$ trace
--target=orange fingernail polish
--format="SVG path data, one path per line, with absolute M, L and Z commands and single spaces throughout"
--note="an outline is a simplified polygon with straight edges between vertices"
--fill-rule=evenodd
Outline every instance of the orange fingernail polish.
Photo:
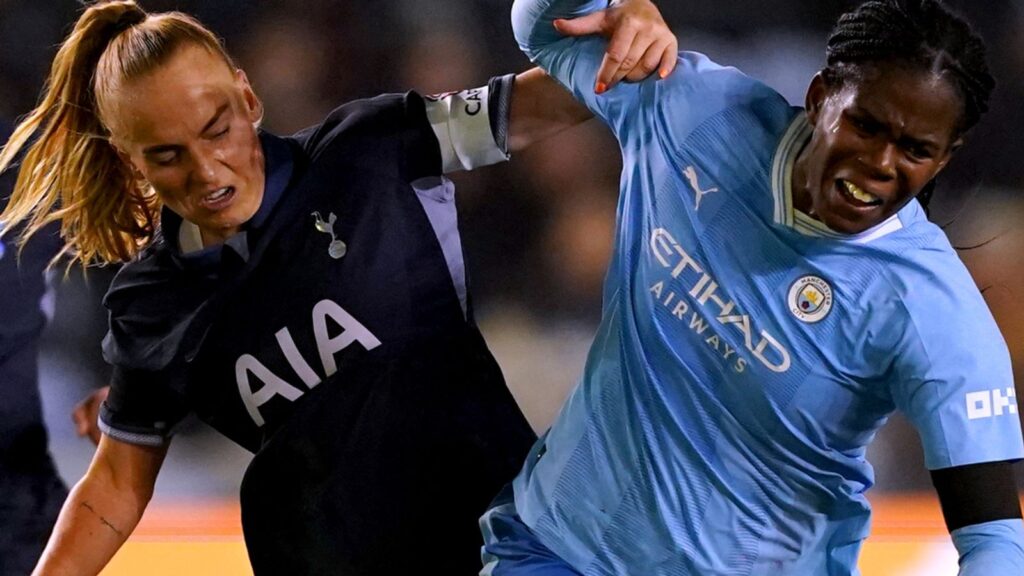
M 607 89 L 607 88 L 606 84 L 602 82 L 598 82 L 595 87 L 595 92 L 598 94 L 604 93 Z
M 662 80 L 668 76 L 668 70 L 664 69 L 662 69 L 659 71 L 659 75 Z

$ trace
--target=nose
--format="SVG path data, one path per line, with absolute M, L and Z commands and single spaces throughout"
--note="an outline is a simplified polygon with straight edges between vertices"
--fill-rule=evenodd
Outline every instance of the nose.
M 196 181 L 201 184 L 209 184 L 216 181 L 216 176 L 218 160 L 212 151 L 199 148 L 192 152 L 193 160 L 193 176 Z
M 879 180 L 886 181 L 895 179 L 897 175 L 896 169 L 897 155 L 898 151 L 895 145 L 889 141 L 880 143 L 868 153 L 862 155 L 859 159 L 871 172 L 871 177 Z

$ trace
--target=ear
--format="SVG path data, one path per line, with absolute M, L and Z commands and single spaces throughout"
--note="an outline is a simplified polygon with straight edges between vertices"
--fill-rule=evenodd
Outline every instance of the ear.
M 141 171 L 137 169 L 133 163 L 129 154 L 117 146 L 112 140 L 108 142 L 119 158 L 129 169 L 135 178 L 141 180 L 145 180 L 145 178 Z
M 253 90 L 245 72 L 238 68 L 235 72 L 236 81 L 240 88 L 246 105 L 250 120 L 254 125 L 258 125 L 262 121 L 264 113 L 263 104 Z
M 816 125 L 829 91 L 827 82 L 824 76 L 823 72 L 819 71 L 812 79 L 807 91 L 805 98 L 805 107 L 809 123 L 813 126 Z
M 957 138 L 950 146 L 944 157 L 940 159 L 938 169 L 936 170 L 936 174 L 944 169 L 955 153 L 960 149 L 963 144 L 963 138 Z

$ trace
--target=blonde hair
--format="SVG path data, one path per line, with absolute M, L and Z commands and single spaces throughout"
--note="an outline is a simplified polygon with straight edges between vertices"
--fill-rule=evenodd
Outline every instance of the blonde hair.
M 49 223 L 60 220 L 65 246 L 54 262 L 66 253 L 84 265 L 129 261 L 154 238 L 162 205 L 155 193 L 118 155 L 110 140 L 109 123 L 113 93 L 127 82 L 150 72 L 165 62 L 181 46 L 200 46 L 236 68 L 217 37 L 194 18 L 179 12 L 148 14 L 132 0 L 100 1 L 86 8 L 55 56 L 40 103 L 18 126 L 0 154 L 0 172 L 14 167 L 21 151 L 27 147 L 9 204 L 0 216 L 0 234 L 24 223 L 20 244 Z

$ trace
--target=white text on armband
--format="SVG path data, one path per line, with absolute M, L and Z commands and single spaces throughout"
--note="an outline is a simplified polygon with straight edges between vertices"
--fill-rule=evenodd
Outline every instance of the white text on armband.
M 965 396 L 968 419 L 972 420 L 1002 416 L 1006 414 L 1018 414 L 1015 389 L 1011 386 L 1004 389 L 996 389 L 989 391 L 968 392 Z
M 508 155 L 499 148 L 491 129 L 488 107 L 489 91 L 488 86 L 478 88 L 424 97 L 427 117 L 438 141 L 442 157 L 442 168 L 445 173 L 491 165 L 508 159 Z
M 276 396 L 280 396 L 290 401 L 294 401 L 319 384 L 322 380 L 299 351 L 287 327 L 275 332 L 278 346 L 290 366 L 303 382 L 305 389 L 294 386 L 275 374 L 253 355 L 245 353 L 236 360 L 235 371 L 239 394 L 246 409 L 256 426 L 262 427 L 265 422 L 258 408 Z M 369 330 L 333 301 L 326 299 L 317 303 L 312 310 L 312 328 L 324 377 L 328 378 L 338 371 L 334 355 L 357 341 L 367 352 L 382 344 Z M 328 334 L 328 318 L 341 327 L 341 332 L 332 336 Z M 252 387 L 251 376 L 263 384 L 257 391 Z

